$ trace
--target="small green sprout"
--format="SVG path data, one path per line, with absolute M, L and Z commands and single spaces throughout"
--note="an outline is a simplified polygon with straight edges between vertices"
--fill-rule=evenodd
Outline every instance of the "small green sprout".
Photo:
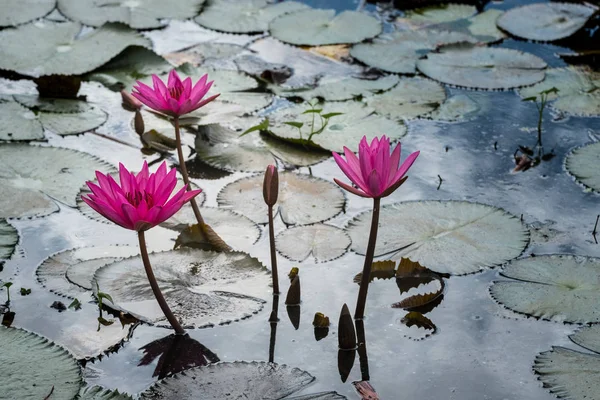
M 7 291 L 7 300 L 6 304 L 10 304 L 10 287 L 14 284 L 11 282 L 6 282 L 1 286 L 4 287 L 5 287 Z
M 559 92 L 559 88 L 553 87 L 551 88 L 540 92 L 537 96 L 532 96 L 524 99 L 521 101 L 527 101 L 534 102 L 538 110 L 538 123 L 537 127 L 538 135 L 537 146 L 542 147 L 542 126 L 543 112 L 548 100 L 548 96 L 551 94 L 555 94 Z M 538 101 L 538 97 L 540 99 L 538 103 Z

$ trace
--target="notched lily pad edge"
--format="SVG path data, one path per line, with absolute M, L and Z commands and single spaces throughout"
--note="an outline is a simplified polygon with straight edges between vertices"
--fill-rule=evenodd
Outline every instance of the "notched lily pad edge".
M 573 148 L 568 152 L 563 161 L 563 168 L 572 179 L 575 184 L 579 186 L 585 191 L 589 191 L 600 194 L 600 190 L 595 189 L 585 184 L 575 175 L 569 170 L 568 166 L 569 158 L 574 156 L 575 152 L 588 146 L 595 144 L 600 142 L 591 142 Z M 597 173 L 600 174 L 600 171 Z

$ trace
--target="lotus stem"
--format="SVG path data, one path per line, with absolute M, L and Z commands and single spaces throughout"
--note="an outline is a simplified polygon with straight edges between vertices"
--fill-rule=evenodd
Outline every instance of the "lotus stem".
M 367 296 L 369 282 L 370 280 L 371 268 L 374 256 L 378 228 L 380 208 L 380 198 L 374 198 L 371 227 L 369 237 L 368 245 L 364 263 L 363 270 L 354 318 L 357 319 L 363 319 Z
M 361 381 L 369 381 L 370 379 L 367 350 L 366 345 L 366 341 L 364 325 L 364 320 L 355 320 L 356 329 L 357 337 L 357 351 L 359 356 L 359 360 L 361 373 Z
M 170 309 L 159 287 L 151 266 L 147 250 L 144 231 L 139 231 L 138 234 L 140 251 L 146 273 L 153 292 L 160 307 L 169 322 L 177 334 L 180 335 L 186 334 L 184 330 L 175 316 Z
M 279 287 L 277 261 L 275 242 L 274 228 L 273 211 L 273 206 L 268 206 L 268 213 L 269 235 L 270 246 L 271 260 L 272 278 L 273 284 L 273 294 L 276 295 L 280 294 Z
M 271 314 L 269 320 L 271 330 L 270 330 L 269 353 L 269 362 L 274 362 L 275 347 L 276 339 L 277 325 L 279 320 L 278 317 L 278 310 L 279 296 L 274 294 L 273 299 L 273 305 Z

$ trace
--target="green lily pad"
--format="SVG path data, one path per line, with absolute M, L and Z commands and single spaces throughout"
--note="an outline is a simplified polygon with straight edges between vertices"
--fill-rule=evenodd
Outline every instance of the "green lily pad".
M 3 394 L 7 394 L 10 398 L 28 400 L 37 400 L 47 398 L 51 392 L 52 398 L 58 400 L 72 400 L 78 393 L 82 380 L 80 367 L 75 360 L 67 351 L 44 338 L 33 333 L 21 329 L 0 327 L 0 375 L 0 386 Z
M 81 400 L 133 400 L 133 398 L 127 394 L 121 393 L 117 390 L 111 390 L 98 386 L 91 386 L 81 390 L 78 399 Z
M 0 51 L 3 55 L 0 59 L 0 69 L 14 71 L 24 75 L 36 77 L 55 74 L 68 75 L 79 75 L 93 70 L 106 63 L 128 47 L 133 45 L 151 47 L 151 43 L 136 32 L 117 24 L 108 24 L 89 33 L 80 36 L 82 25 L 74 22 L 60 23 L 48 21 L 43 21 L 0 31 Z
M 77 134 L 93 130 L 106 122 L 108 118 L 108 114 L 98 108 L 92 107 L 90 110 L 84 113 L 50 113 L 44 112 L 39 114 L 39 119 L 45 129 L 46 129 L 62 136 Z
M 336 10 L 314 9 L 299 11 L 281 16 L 271 21 L 269 27 L 271 35 L 281 41 L 296 45 L 308 45 L 315 46 L 346 43 L 357 43 L 376 36 L 382 31 L 381 23 L 374 18 L 364 13 L 352 11 L 345 11 L 336 15 Z
M 302 262 L 306 260 L 310 257 L 317 263 L 331 261 L 344 255 L 350 246 L 351 242 L 350 238 L 343 230 L 333 226 L 324 224 L 314 224 L 310 225 L 294 227 L 281 232 L 276 238 L 276 247 L 278 252 L 285 257 L 293 261 Z
M 497 27 L 496 22 L 504 13 L 503 11 L 496 9 L 488 9 L 488 10 L 470 17 L 458 19 L 430 26 L 429 29 L 446 30 L 471 35 L 480 42 L 485 43 L 491 43 L 499 41 L 507 37 L 507 35 Z
M 552 3 L 536 3 L 510 9 L 503 16 L 498 19 L 497 23 L 500 28 L 515 36 L 530 40 L 551 41 L 567 38 L 584 26 L 588 20 L 595 12 L 594 8 L 579 4 L 554 2 Z
M 515 279 L 518 281 L 496 281 L 490 289 L 492 297 L 509 309 L 532 316 L 545 319 L 575 323 L 591 323 L 600 322 L 600 310 L 597 306 L 597 299 L 600 292 L 600 284 L 597 279 L 600 272 L 600 259 L 564 255 L 543 255 L 516 260 L 505 267 L 500 274 L 506 277 Z
M 359 102 L 348 101 L 344 102 L 326 103 L 318 106 L 322 111 L 323 115 L 331 113 L 342 113 L 330 119 L 328 125 L 322 133 L 313 135 L 311 142 L 307 142 L 314 116 L 314 130 L 320 130 L 321 122 L 317 115 L 310 113 L 303 114 L 309 107 L 303 103 L 291 107 L 279 109 L 268 116 L 271 122 L 269 130 L 276 137 L 290 142 L 338 152 L 343 152 L 344 145 L 352 149 L 366 134 L 368 141 L 385 133 L 392 141 L 400 139 L 406 134 L 406 126 L 401 122 L 393 121 L 387 118 L 375 114 L 375 109 Z M 284 122 L 299 122 L 304 125 L 299 129 Z
M 284 365 L 262 362 L 224 362 L 201 367 L 196 367 L 160 381 L 140 395 L 140 399 L 168 399 L 189 400 L 195 399 L 210 400 L 221 400 L 225 398 L 253 400 L 276 400 L 281 399 L 311 383 L 315 378 L 307 372 Z
M 25 217 L 44 216 L 59 210 L 55 200 L 72 207 L 76 207 L 76 197 L 79 192 L 82 182 L 94 179 L 94 171 L 99 170 L 111 172 L 116 172 L 113 167 L 98 159 L 85 153 L 67 149 L 35 146 L 20 144 L 1 144 L 0 149 L 0 185 L 3 189 L 0 193 L 0 218 L 15 217 Z M 16 203 L 13 199 L 20 199 Z
M 269 294 L 270 275 L 265 267 L 255 258 L 240 252 L 219 253 L 192 249 L 182 249 L 171 251 L 150 254 L 150 260 L 159 286 L 174 315 L 181 320 L 183 325 L 189 327 L 203 327 L 229 323 L 250 317 L 262 309 L 265 301 L 261 298 Z M 112 296 L 112 301 L 105 299 L 103 303 L 116 310 L 127 312 L 144 321 L 162 326 L 168 325 L 149 285 L 140 255 L 112 263 L 96 271 L 93 284 L 98 284 L 102 291 Z
M 430 51 L 444 45 L 456 43 L 476 43 L 477 39 L 469 35 L 457 32 L 443 31 L 424 29 L 426 30 L 395 32 L 389 35 L 379 38 L 372 43 L 365 43 L 356 45 L 351 48 L 350 55 L 356 59 L 370 66 L 392 73 L 412 74 L 416 73 L 416 64 L 417 60 Z
M 579 66 L 572 66 L 572 67 L 552 69 L 546 70 L 546 79 L 538 84 L 520 90 L 519 93 L 523 98 L 538 96 L 540 92 L 550 89 L 554 87 L 558 89 L 558 93 L 549 93 L 548 100 L 556 100 L 551 103 L 551 107 L 557 110 L 568 114 L 582 116 L 600 116 L 600 72 L 597 72 L 587 67 Z
M 393 119 L 410 119 L 418 117 L 428 113 L 436 109 L 443 103 L 446 98 L 445 89 L 438 83 L 431 80 L 418 77 L 412 77 L 410 78 L 402 78 L 398 84 L 391 90 L 380 95 L 374 96 L 366 99 L 366 103 L 376 111 L 380 115 Z
M 0 102 L 0 140 L 10 141 L 15 140 L 19 141 L 24 140 L 39 140 L 44 138 L 44 133 L 42 125 L 35 113 L 15 102 L 11 101 Z
M 124 1 L 102 0 L 58 0 L 57 6 L 61 13 L 70 19 L 92 26 L 98 27 L 108 22 L 120 22 L 133 28 L 140 29 L 158 28 L 166 25 L 164 19 L 177 19 L 182 20 L 194 17 L 199 11 L 205 0 L 179 0 L 175 2 L 166 2 L 154 0 L 132 0 Z
M 5 260 L 10 258 L 14 252 L 14 250 L 19 240 L 19 235 L 17 230 L 10 224 L 4 219 L 0 219 L 0 260 Z
M 22 105 L 30 109 L 41 112 L 60 113 L 82 113 L 89 112 L 93 107 L 85 101 L 73 99 L 51 98 L 44 98 L 37 95 L 30 95 L 21 94 L 17 95 L 13 95 L 13 99 Z
M 45 16 L 51 12 L 55 8 L 56 0 L 5 0 L 2 4 L 2 12 L 0 15 L 0 27 L 12 26 L 22 24 Z
M 507 89 L 530 85 L 534 84 L 544 79 L 546 63 L 540 58 L 531 54 L 510 49 L 500 48 L 465 47 L 443 49 L 438 53 L 429 53 L 425 59 L 418 60 L 417 65 L 419 71 L 431 78 L 447 84 L 465 87 L 484 89 Z
M 575 333 L 569 336 L 572 341 L 580 346 L 585 348 L 593 352 L 600 354 L 600 325 L 594 325 L 585 327 L 579 330 Z
M 308 9 L 309 7 L 301 3 L 293 1 L 288 1 L 280 3 L 270 3 L 266 0 L 209 0 L 208 4 L 204 7 L 201 14 L 194 19 L 199 24 L 207 28 L 225 32 L 240 33 L 244 33 L 263 32 L 268 30 L 269 22 L 275 18 L 281 15 L 300 10 Z
M 473 16 L 477 13 L 477 9 L 475 6 L 464 4 L 443 4 L 414 9 L 406 11 L 405 16 L 410 22 L 419 26 L 424 26 L 439 23 L 448 22 L 460 19 L 465 19 Z
M 443 102 L 438 108 L 426 116 L 427 117 L 435 120 L 451 122 L 460 121 L 465 121 L 471 119 L 480 109 L 479 105 L 467 95 L 459 94 L 450 97 Z
M 565 163 L 567 171 L 575 177 L 577 181 L 594 190 L 600 192 L 600 171 L 597 169 L 600 161 L 600 142 L 596 142 L 574 150 L 568 154 Z
M 395 260 L 404 257 L 417 262 L 435 272 L 457 275 L 473 273 L 485 268 L 497 266 L 520 255 L 528 243 L 529 232 L 517 218 L 498 208 L 482 204 L 463 201 L 416 201 L 391 204 L 381 207 L 380 224 L 375 252 L 375 256 L 385 256 Z M 371 224 L 371 211 L 360 214 L 352 220 L 346 228 L 352 239 L 352 250 L 363 255 L 367 246 L 368 235 L 365 235 Z
M 378 79 L 363 79 L 352 77 L 343 77 L 331 78 L 325 77 L 321 79 L 315 88 L 309 88 L 311 87 L 287 89 L 283 87 L 273 86 L 270 88 L 275 89 L 275 93 L 284 97 L 300 97 L 307 101 L 316 98 L 320 98 L 329 101 L 338 101 L 349 100 L 361 97 L 369 97 L 379 92 L 383 92 L 392 88 L 399 82 L 399 78 L 394 75 L 389 75 Z
M 280 215 L 284 223 L 288 225 L 302 225 L 321 222 L 333 217 L 341 212 L 345 203 L 345 199 L 341 189 L 332 183 L 316 177 L 288 172 L 281 172 L 279 176 L 279 190 L 278 201 L 274 207 L 274 215 Z M 267 208 L 264 202 L 263 195 L 263 174 L 238 180 L 224 187 L 217 197 L 217 201 L 220 207 L 229 208 L 239 212 L 258 223 L 268 223 Z

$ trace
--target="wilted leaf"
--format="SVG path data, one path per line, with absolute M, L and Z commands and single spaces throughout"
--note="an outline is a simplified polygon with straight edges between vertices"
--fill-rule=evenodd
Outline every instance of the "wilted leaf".
M 395 261 L 389 260 L 383 261 L 376 261 L 371 264 L 370 283 L 375 279 L 391 279 L 395 277 L 396 273 L 395 269 L 396 265 Z M 354 282 L 360 284 L 362 277 L 362 271 L 354 277 Z

